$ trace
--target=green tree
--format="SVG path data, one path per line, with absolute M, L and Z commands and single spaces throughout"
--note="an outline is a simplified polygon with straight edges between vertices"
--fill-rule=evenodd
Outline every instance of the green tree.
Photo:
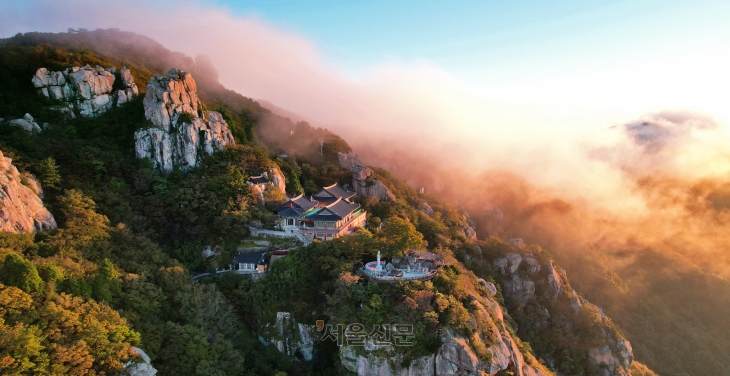
M 85 278 L 81 276 L 77 277 L 72 277 L 67 281 L 68 285 L 68 290 L 72 294 L 79 297 L 88 298 L 92 295 L 92 289 L 91 285 L 87 282 Z
M 382 225 L 382 221 L 380 217 L 374 216 L 369 218 L 368 218 L 367 222 L 367 226 L 366 226 L 368 230 L 374 233 L 378 231 Z
M 417 231 L 413 225 L 408 220 L 398 217 L 390 217 L 386 222 L 382 229 L 378 234 L 378 236 L 383 246 L 385 257 L 395 257 L 403 255 L 404 252 L 410 249 L 423 246 L 423 235 Z
M 21 255 L 14 253 L 10 253 L 5 257 L 4 264 L 4 282 L 8 285 L 17 287 L 27 292 L 40 292 L 43 290 L 44 284 L 35 266 Z
M 286 179 L 286 188 L 290 193 L 297 194 L 303 193 L 304 189 L 301 184 L 300 179 L 302 172 L 301 168 L 294 162 L 289 166 L 291 167 L 289 172 L 284 171 Z
M 53 245 L 62 250 L 69 250 L 78 249 L 89 250 L 99 241 L 109 238 L 109 221 L 107 217 L 95 212 L 96 206 L 95 202 L 90 198 L 86 196 L 79 190 L 72 189 L 66 191 L 58 199 L 58 207 L 62 213 L 61 220 L 62 226 L 52 241 Z
M 38 173 L 39 177 L 44 188 L 49 188 L 58 189 L 61 182 L 61 176 L 59 171 L 59 167 L 56 163 L 55 159 L 51 157 L 46 158 L 41 160 L 36 164 L 36 169 Z
M 42 268 L 42 273 L 43 278 L 47 283 L 54 282 L 54 283 L 63 280 L 63 274 L 54 262 L 50 262 Z
M 224 373 L 213 368 L 216 360 L 216 353 L 206 339 L 206 336 L 203 330 L 191 325 L 181 325 L 171 322 L 167 322 L 165 329 L 166 334 L 155 364 L 161 374 L 180 375 L 184 374 L 189 375 L 224 375 Z
M 113 297 L 118 297 L 121 292 L 121 287 L 116 270 L 110 260 L 105 258 L 99 267 L 99 270 L 92 283 L 93 295 L 94 299 L 99 301 L 112 302 Z

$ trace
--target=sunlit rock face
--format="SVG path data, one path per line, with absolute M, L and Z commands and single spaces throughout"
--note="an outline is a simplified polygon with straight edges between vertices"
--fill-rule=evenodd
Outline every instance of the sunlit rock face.
M 281 193 L 286 194 L 286 187 L 285 178 L 283 174 L 281 173 L 279 169 L 275 168 L 269 168 L 264 174 L 270 181 L 273 187 L 279 190 Z
M 395 201 L 396 197 L 382 182 L 372 177 L 374 173 L 372 169 L 366 167 L 355 154 L 338 152 L 338 159 L 341 166 L 347 169 L 351 172 L 353 179 L 353 186 L 359 197 L 373 196 L 383 201 Z
M 269 189 L 276 189 L 286 196 L 286 186 L 285 177 L 278 168 L 271 167 L 261 174 L 269 180 L 270 184 L 253 184 L 249 183 L 249 188 L 258 196 L 260 203 L 264 203 L 266 200 L 264 192 Z
M 213 111 L 204 111 L 197 95 L 197 86 L 191 74 L 173 68 L 164 76 L 155 75 L 150 80 L 144 100 L 145 116 L 154 126 L 135 132 L 135 147 L 137 159 L 150 158 L 155 168 L 169 172 L 175 165 L 185 168 L 196 166 L 202 157 L 235 142 L 227 124 L 220 113 Z
M 33 176 L 29 174 L 20 174 L 16 167 L 11 164 L 12 160 L 3 156 L 0 151 L 0 232 L 23 233 L 57 228 L 57 224 L 53 216 L 44 206 L 41 200 L 42 190 L 40 186 Z
M 48 98 L 64 102 L 69 109 L 77 110 L 82 116 L 89 117 L 97 116 L 119 105 L 126 103 L 134 96 L 140 94 L 130 71 L 124 67 L 120 72 L 122 89 L 113 90 L 116 68 L 112 67 L 105 69 L 99 66 L 93 68 L 87 65 L 83 67 L 74 66 L 63 71 L 49 71 L 45 68 L 39 68 L 32 78 L 32 83 L 39 93 Z
M 465 237 L 472 240 L 476 240 L 477 239 L 477 235 L 475 230 L 469 225 L 464 225 L 461 227 L 461 231 Z

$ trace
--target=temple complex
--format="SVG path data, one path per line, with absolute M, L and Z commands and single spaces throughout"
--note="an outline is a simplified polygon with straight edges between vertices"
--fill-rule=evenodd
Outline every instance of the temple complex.
M 308 197 L 301 195 L 292 198 L 274 210 L 279 217 L 278 227 L 285 232 L 295 234 L 301 234 L 306 238 L 328 240 L 350 233 L 357 227 L 365 226 L 366 212 L 356 203 L 351 202 L 350 199 L 355 196 L 355 192 L 346 190 L 336 184 L 324 188 L 320 191 Z

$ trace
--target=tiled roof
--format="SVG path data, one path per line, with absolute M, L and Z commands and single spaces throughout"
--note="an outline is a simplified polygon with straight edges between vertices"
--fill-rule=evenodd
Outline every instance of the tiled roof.
M 282 210 L 277 212 L 277 216 L 278 215 L 282 217 L 298 217 L 302 215 L 305 211 L 303 209 L 294 207 L 292 208 L 286 208 Z
M 316 206 L 318 202 L 300 194 L 300 195 L 290 199 L 285 203 L 278 207 L 273 210 L 280 216 L 298 216 L 308 211 Z
M 320 202 L 328 204 L 332 203 L 336 201 L 340 198 L 349 199 L 357 194 L 354 192 L 345 190 L 337 184 L 332 185 L 324 188 L 320 191 L 312 195 L 312 198 Z
M 351 203 L 344 199 L 340 198 L 331 204 L 305 215 L 304 219 L 319 221 L 336 221 L 344 219 L 348 215 L 358 209 L 360 205 L 355 203 Z
M 264 252 L 257 252 L 255 253 L 239 253 L 234 260 L 234 264 L 242 263 L 253 264 L 263 264 L 264 260 Z

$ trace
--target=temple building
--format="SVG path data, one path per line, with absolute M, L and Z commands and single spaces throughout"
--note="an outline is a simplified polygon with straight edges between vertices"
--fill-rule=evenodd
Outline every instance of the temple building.
M 356 227 L 364 226 L 366 219 L 366 211 L 360 208 L 360 205 L 349 201 L 356 193 L 344 189 L 335 183 L 308 197 L 300 195 L 290 199 L 285 203 L 273 210 L 279 217 L 279 227 L 287 233 L 300 234 L 308 238 L 315 239 L 329 240 L 345 234 L 351 233 Z
M 234 270 L 238 270 L 240 272 L 251 272 L 264 273 L 268 270 L 268 266 L 265 260 L 265 252 L 257 252 L 255 253 L 239 253 L 233 261 L 232 265 Z
M 320 206 L 323 206 L 331 204 L 339 200 L 339 199 L 343 199 L 348 201 L 356 195 L 355 192 L 346 190 L 337 184 L 332 185 L 324 188 L 320 191 L 312 195 L 311 198 L 319 203 Z

